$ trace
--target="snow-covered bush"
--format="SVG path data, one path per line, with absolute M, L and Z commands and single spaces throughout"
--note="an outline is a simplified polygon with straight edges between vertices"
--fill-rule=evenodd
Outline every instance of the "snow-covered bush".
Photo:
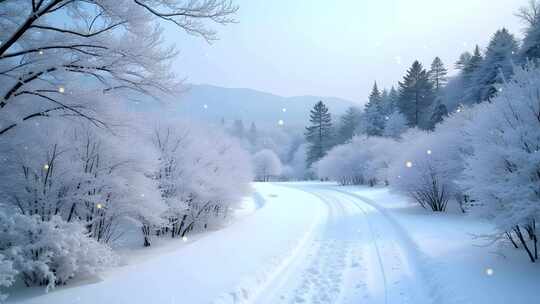
M 473 199 L 478 200 L 477 212 L 494 223 L 502 235 L 506 235 L 515 243 L 515 238 L 522 245 L 533 262 L 538 259 L 536 224 L 540 218 L 540 193 L 538 186 L 540 182 L 540 115 L 540 69 L 531 66 L 524 68 L 517 68 L 513 79 L 501 87 L 499 94 L 490 104 L 481 105 L 475 120 L 467 126 L 466 131 L 470 136 L 472 146 L 474 150 L 474 156 L 467 158 L 464 183 Z
M 229 211 L 235 208 L 243 196 L 249 193 L 252 174 L 249 155 L 241 147 L 237 141 L 219 130 L 186 122 L 184 123 L 172 123 L 157 128 L 153 138 L 153 142 L 160 152 L 160 167 L 154 175 L 159 185 L 162 197 L 166 203 L 168 208 L 163 215 L 167 222 L 166 226 L 158 227 L 158 234 L 166 234 L 170 232 L 172 237 L 182 236 L 195 229 L 203 229 L 211 225 L 220 225 L 226 217 Z M 147 239 L 155 227 L 148 227 L 143 231 Z
M 391 138 L 379 137 L 369 137 L 366 144 L 370 154 L 369 161 L 367 164 L 365 176 L 371 181 L 372 185 L 378 182 L 388 185 L 389 181 L 388 171 L 392 162 L 400 152 L 399 148 L 399 142 Z
M 316 164 L 317 173 L 320 179 L 328 179 L 336 181 L 343 185 L 352 185 L 363 184 L 365 179 L 363 174 L 367 163 L 361 159 L 364 154 L 362 150 L 356 151 L 356 147 L 361 141 L 361 137 L 354 137 L 350 143 L 334 147 L 320 160 Z
M 105 131 L 89 129 L 80 125 L 51 120 L 33 128 L 28 127 L 16 130 L 14 140 L 6 145 L 6 162 L 5 167 L 9 169 L 0 173 L 5 182 L 0 184 L 0 195 L 11 209 L 26 215 L 39 215 L 45 222 L 55 216 L 59 216 L 67 222 L 82 222 L 88 235 L 100 242 L 107 243 L 123 233 L 119 224 L 122 219 L 140 224 L 144 221 L 155 221 L 164 210 L 155 181 L 145 175 L 154 171 L 153 163 L 147 160 L 153 155 L 143 148 L 129 150 L 129 146 L 134 146 L 133 142 Z M 18 141 L 33 142 L 31 146 L 25 144 L 21 150 Z
M 14 283 L 17 273 L 13 267 L 13 262 L 5 258 L 5 256 L 0 253 L 0 303 L 6 299 L 8 295 L 2 294 L 2 288 L 6 288 L 11 286 Z
M 319 178 L 330 179 L 338 182 L 343 185 L 348 185 L 369 184 L 371 187 L 380 182 L 387 183 L 387 170 L 395 150 L 396 142 L 392 139 L 379 137 L 355 136 L 349 143 L 335 147 L 321 160 L 317 164 Z
M 27 286 L 41 285 L 49 288 L 60 284 L 64 284 L 75 276 L 91 275 L 108 267 L 116 261 L 108 246 L 99 243 L 86 235 L 86 230 L 81 223 L 77 222 L 68 223 L 55 215 L 45 219 L 39 215 L 12 214 L 0 212 L 0 255 L 5 256 L 13 266 Z
M 386 117 L 385 127 L 383 131 L 383 136 L 392 138 L 397 139 L 405 132 L 406 132 L 408 128 L 407 123 L 408 123 L 407 119 L 403 114 L 398 111 L 396 111 L 390 115 Z
M 253 156 L 253 163 L 255 176 L 256 180 L 265 182 L 269 181 L 273 177 L 277 177 L 282 173 L 283 167 L 279 158 L 272 150 L 265 149 L 258 152 Z
M 446 119 L 443 123 L 439 124 L 434 132 L 426 132 L 413 129 L 404 134 L 402 140 L 397 148 L 401 153 L 396 154 L 389 171 L 389 180 L 393 188 L 413 198 L 424 208 L 429 208 L 434 211 L 445 211 L 449 200 L 456 199 L 461 203 L 463 195 L 463 189 L 457 183 L 464 169 L 464 157 L 472 152 L 463 133 L 463 125 L 472 119 L 474 111 L 462 111 Z

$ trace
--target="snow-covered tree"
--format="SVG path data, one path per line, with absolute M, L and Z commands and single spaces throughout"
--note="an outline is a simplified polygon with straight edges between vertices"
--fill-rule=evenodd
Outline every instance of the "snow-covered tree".
M 418 61 L 415 61 L 407 72 L 407 73 L 402 82 L 399 83 L 400 92 L 400 96 L 398 104 L 401 113 L 405 115 L 408 121 L 409 127 L 429 128 L 429 122 L 431 114 L 430 111 L 432 103 L 434 102 L 435 96 L 433 89 L 433 85 L 429 79 L 427 72 Z
M 503 28 L 494 34 L 487 48 L 484 59 L 479 67 L 474 73 L 472 79 L 473 83 L 469 89 L 468 96 L 471 96 L 480 101 L 491 99 L 497 92 L 497 85 L 510 78 L 513 72 L 513 67 L 515 55 L 518 50 L 518 43 L 514 36 L 509 33 L 507 29 Z
M 536 226 L 540 216 L 540 195 L 537 189 L 540 178 L 538 164 L 540 160 L 540 122 L 540 102 L 538 93 L 540 89 L 540 70 L 531 66 L 516 69 L 513 79 L 504 84 L 502 92 L 489 104 L 483 105 L 473 123 L 469 124 L 466 130 L 470 137 L 471 143 L 474 150 L 474 156 L 467 159 L 465 176 L 463 183 L 474 200 L 478 200 L 477 212 L 494 223 L 500 235 L 509 237 L 514 243 L 519 243 L 526 251 L 531 261 L 538 260 Z
M 448 71 L 445 67 L 443 62 L 442 61 L 439 57 L 435 57 L 435 58 L 432 63 L 431 66 L 429 73 L 429 78 L 433 84 L 434 88 L 437 93 L 446 85 L 448 79 L 447 77 Z
M 153 142 L 160 152 L 160 164 L 159 169 L 154 175 L 158 182 L 162 197 L 169 208 L 162 214 L 166 221 L 166 226 L 149 225 L 143 232 L 145 239 L 145 245 L 155 230 L 161 235 L 169 233 L 174 238 L 181 237 L 192 231 L 202 230 L 211 226 L 221 225 L 231 209 L 235 208 L 243 196 L 249 193 L 252 176 L 249 156 L 246 151 L 242 149 L 239 143 L 219 130 L 187 122 L 168 122 L 157 128 L 153 137 Z
M 319 101 L 310 112 L 310 126 L 306 127 L 305 137 L 308 144 L 307 167 L 309 168 L 315 162 L 322 158 L 331 147 L 333 140 L 332 119 L 328 109 L 322 101 Z
M 317 163 L 318 177 L 324 179 L 328 179 L 336 181 L 343 185 L 348 185 L 369 184 L 371 187 L 381 181 L 387 182 L 387 169 L 393 156 L 392 146 L 396 144 L 393 139 L 361 135 L 363 136 L 355 136 L 349 143 L 335 147 L 322 159 Z
M 365 133 L 369 136 L 379 136 L 383 133 L 384 125 L 385 121 L 383 111 L 383 100 L 380 92 L 378 88 L 377 83 L 375 83 L 369 97 L 369 101 L 365 106 L 363 117 L 365 121 Z
M 399 99 L 399 94 L 397 90 L 396 90 L 393 85 L 389 91 L 385 90 L 383 91 L 382 98 L 382 113 L 384 116 L 388 116 L 398 110 L 397 107 Z
M 455 64 L 455 68 L 462 71 L 467 67 L 472 57 L 472 56 L 470 52 L 465 52 L 461 54 Z
M 215 32 L 207 27 L 207 22 L 225 24 L 231 22 L 231 14 L 236 13 L 237 7 L 227 0 L 205 0 L 199 1 L 171 0 L 109 0 L 97 1 L 75 0 L 54 0 L 32 1 L 7 0 L 2 2 L 2 13 L 0 19 L 0 134 L 0 136 L 20 125 L 53 116 L 85 119 L 100 127 L 108 124 L 94 108 L 98 99 L 91 94 L 98 91 L 111 95 L 142 94 L 156 94 L 169 91 L 177 85 L 168 69 L 169 61 L 176 53 L 174 49 L 163 46 L 161 22 L 169 22 L 191 34 L 211 40 L 215 38 Z
M 366 143 L 368 137 L 364 136 L 355 136 L 349 143 L 337 146 L 330 150 L 327 155 L 317 162 L 316 166 L 317 170 L 317 175 L 322 179 L 329 179 L 338 182 L 343 185 L 356 185 L 366 183 L 365 172 L 368 164 L 369 154 Z
M 462 97 L 467 104 L 472 104 L 481 102 L 479 92 L 477 91 L 475 86 L 476 84 L 475 80 L 477 71 L 479 70 L 481 66 L 483 61 L 483 57 L 481 53 L 478 45 L 476 45 L 475 49 L 471 57 L 463 69 L 461 74 L 464 93 Z
M 351 107 L 347 109 L 346 113 L 341 116 L 336 136 L 338 136 L 336 140 L 338 144 L 342 144 L 347 142 L 354 136 L 355 132 L 359 119 L 360 115 L 360 111 L 355 107 Z
M 273 151 L 269 150 L 262 150 L 253 155 L 253 163 L 256 179 L 256 180 L 266 182 L 270 181 L 271 178 L 276 177 L 282 173 L 283 167 L 279 158 Z
M 540 59 L 540 2 L 536 0 L 529 0 L 529 5 L 520 9 L 517 15 L 526 23 L 527 27 L 525 34 L 519 53 L 522 62 L 526 62 L 528 60 L 532 60 L 534 61 Z
M 387 115 L 386 125 L 382 136 L 398 139 L 408 128 L 407 124 L 408 124 L 406 117 L 398 111 L 397 111 L 388 116 Z

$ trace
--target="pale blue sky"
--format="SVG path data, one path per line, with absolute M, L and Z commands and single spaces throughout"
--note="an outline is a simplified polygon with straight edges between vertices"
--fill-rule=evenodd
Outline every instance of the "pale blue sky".
M 173 67 L 179 77 L 187 77 L 189 82 L 211 84 L 228 87 L 251 88 L 286 96 L 299 95 L 335 96 L 363 102 L 375 80 L 384 88 L 398 82 L 413 60 L 418 59 L 428 66 L 435 56 L 440 56 L 447 65 L 451 67 L 461 52 L 472 49 L 476 42 L 485 47 L 491 35 L 499 28 L 505 27 L 521 38 L 523 25 L 514 14 L 519 7 L 527 4 L 525 0 L 299 0 L 237 0 L 240 10 L 237 16 L 239 23 L 217 28 L 220 33 L 220 40 L 211 45 L 167 27 L 167 41 L 176 43 L 181 52 Z

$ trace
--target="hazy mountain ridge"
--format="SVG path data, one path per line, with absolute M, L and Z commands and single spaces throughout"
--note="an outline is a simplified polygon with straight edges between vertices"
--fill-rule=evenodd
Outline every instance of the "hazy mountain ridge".
M 227 88 L 209 85 L 190 85 L 189 89 L 181 95 L 175 107 L 180 115 L 190 117 L 191 119 L 207 121 L 214 123 L 219 122 L 223 119 L 227 121 L 240 119 L 247 123 L 254 121 L 259 125 L 275 125 L 282 119 L 287 126 L 305 125 L 308 119 L 309 112 L 315 103 L 321 100 L 327 105 L 334 116 L 342 115 L 349 106 L 362 106 L 349 100 L 333 97 L 303 96 L 285 97 L 252 89 L 238 88 Z

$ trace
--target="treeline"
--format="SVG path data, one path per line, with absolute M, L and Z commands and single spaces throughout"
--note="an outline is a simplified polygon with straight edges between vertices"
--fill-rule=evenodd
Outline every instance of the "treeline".
M 540 218 L 537 206 L 540 202 L 540 193 L 537 189 L 540 181 L 539 157 L 540 143 L 540 73 L 538 61 L 540 57 L 540 2 L 534 1 L 518 13 L 528 25 L 524 39 L 520 44 L 505 28 L 495 32 L 485 50 L 476 47 L 472 53 L 463 52 L 456 64 L 460 72 L 455 77 L 447 78 L 445 68 L 437 57 L 428 71 L 418 62 L 414 63 L 396 89 L 381 93 L 375 85 L 363 113 L 351 110 L 341 121 L 334 136 L 325 137 L 317 136 L 324 129 L 331 133 L 330 117 L 324 105 L 317 105 L 312 113 L 311 125 L 307 130 L 306 138 L 310 143 L 309 154 L 314 157 L 308 164 L 320 178 L 328 178 L 344 184 L 385 184 L 408 196 L 423 207 L 438 212 L 446 211 L 449 204 L 455 204 L 463 212 L 475 213 L 494 223 L 497 230 L 492 236 L 496 240 L 524 250 L 532 263 L 538 260 L 537 222 Z
M 133 105 L 173 94 L 179 85 L 168 68 L 176 50 L 162 43 L 161 21 L 170 22 L 189 33 L 212 40 L 216 34 L 205 22 L 228 24 L 238 8 L 226 0 L 183 1 L 175 0 L 142 2 L 109 0 L 97 1 L 74 0 L 28 1 L 9 0 L 0 2 L 0 156 L 0 288 L 11 286 L 16 280 L 32 287 L 36 285 L 50 287 L 68 282 L 76 276 L 93 274 L 114 264 L 117 260 L 111 246 L 122 237 L 136 235 L 137 246 L 150 246 L 156 237 L 183 238 L 189 233 L 222 225 L 244 195 L 248 193 L 252 178 L 249 157 L 237 141 L 220 130 L 187 122 L 168 120 L 163 113 L 133 112 Z M 0 303 L 5 298 L 0 291 Z

